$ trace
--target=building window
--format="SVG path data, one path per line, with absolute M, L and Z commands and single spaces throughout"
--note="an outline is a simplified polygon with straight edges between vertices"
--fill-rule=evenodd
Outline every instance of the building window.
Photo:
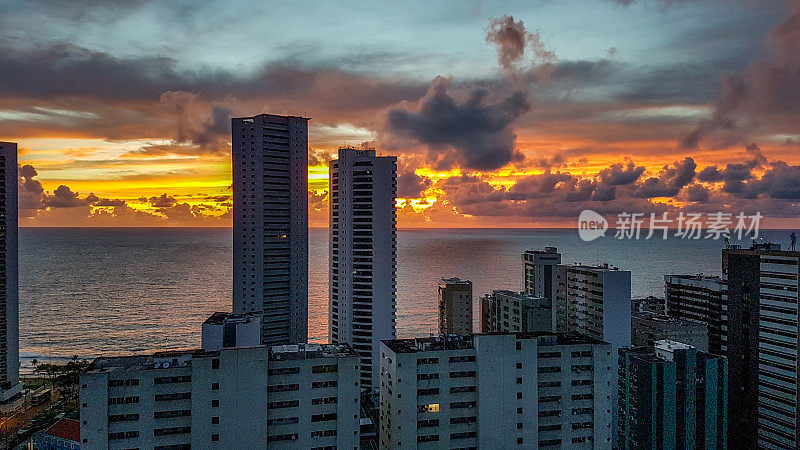
M 211 402 L 212 407 L 219 407 L 219 400 L 215 399 Z
M 214 358 L 213 360 L 212 358 L 212 365 L 211 363 L 212 369 L 219 369 L 220 367 L 220 361 L 218 358 Z
M 219 383 L 217 382 L 213 382 L 211 388 L 213 390 L 219 390 Z
M 219 440 L 219 434 L 212 434 L 211 439 L 212 442 L 218 442 Z

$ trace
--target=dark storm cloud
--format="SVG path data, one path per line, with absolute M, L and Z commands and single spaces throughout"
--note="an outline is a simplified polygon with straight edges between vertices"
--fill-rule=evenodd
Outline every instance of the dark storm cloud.
M 397 196 L 404 198 L 420 198 L 423 192 L 430 187 L 431 181 L 429 178 L 420 176 L 415 174 L 414 171 L 409 169 L 397 176 Z
M 637 189 L 634 195 L 641 198 L 664 197 L 674 197 L 687 185 L 695 178 L 695 170 L 697 166 L 693 158 L 687 157 L 682 161 L 677 161 L 671 166 L 664 166 L 657 177 L 651 177 L 646 179 Z
M 607 168 L 600 171 L 598 177 L 603 184 L 609 186 L 614 186 L 627 185 L 636 182 L 645 170 L 645 166 L 636 166 L 631 160 L 626 163 L 617 163 L 613 164 Z
M 176 68 L 176 61 L 166 57 L 149 57 L 125 58 L 90 50 L 66 43 L 57 43 L 48 47 L 23 50 L 0 46 L 0 78 L 5 81 L 0 86 L 0 96 L 12 97 L 22 95 L 26 98 L 54 98 L 70 96 L 120 100 L 155 100 L 165 91 L 184 91 L 197 93 L 203 98 L 221 98 L 228 96 L 285 96 L 317 94 L 324 101 L 341 101 L 343 106 L 382 105 L 424 95 L 425 85 L 412 82 L 378 81 L 330 67 L 303 67 L 287 62 L 268 63 L 251 75 L 238 75 L 221 69 L 198 71 L 183 71 Z M 338 87 L 339 91 L 322 92 L 321 87 Z
M 427 94 L 419 103 L 418 110 L 396 108 L 389 111 L 387 117 L 387 127 L 389 131 L 428 147 L 430 156 L 435 160 L 439 168 L 448 168 L 456 166 L 479 170 L 492 170 L 502 167 L 510 162 L 521 159 L 522 155 L 516 149 L 516 137 L 511 124 L 531 108 L 525 93 L 516 92 L 492 104 L 487 101 L 487 91 L 479 88 L 472 90 L 465 101 L 460 102 L 447 91 L 452 82 L 441 77 L 433 81 Z
M 40 182 L 34 179 L 38 174 L 35 168 L 31 165 L 22 165 L 18 171 L 18 206 L 21 217 L 29 217 L 35 215 L 36 211 L 42 208 L 42 202 L 44 195 L 44 190 Z
M 771 58 L 752 63 L 744 73 L 728 74 L 723 77 L 722 93 L 715 105 L 715 109 L 711 118 L 700 121 L 696 128 L 682 139 L 681 144 L 683 148 L 696 148 L 701 141 L 710 140 L 714 146 L 724 146 L 742 142 L 752 130 L 771 118 L 790 117 L 787 126 L 790 130 L 798 131 L 797 123 L 800 118 L 800 39 L 800 1 L 793 0 L 789 17 L 774 28 L 770 34 L 770 42 L 773 53 Z

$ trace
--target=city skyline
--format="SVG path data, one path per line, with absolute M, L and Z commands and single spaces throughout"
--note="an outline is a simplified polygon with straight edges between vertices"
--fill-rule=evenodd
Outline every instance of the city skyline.
M 338 147 L 366 144 L 382 155 L 398 155 L 398 227 L 572 226 L 578 212 L 588 207 L 609 215 L 621 211 L 760 211 L 773 220 L 765 226 L 786 227 L 795 225 L 799 134 L 795 96 L 799 15 L 798 2 L 656 1 L 591 0 L 596 18 L 582 17 L 586 2 L 534 2 L 524 7 L 480 3 L 348 9 L 308 8 L 314 36 L 305 35 L 283 7 L 250 10 L 236 27 L 224 25 L 246 14 L 240 3 L 208 15 L 208 4 L 191 10 L 150 1 L 120 1 L 116 10 L 95 2 L 68 11 L 58 4 L 6 5 L 0 23 L 28 23 L 44 20 L 53 25 L 35 36 L 9 25 L 0 36 L 1 75 L 10 82 L 0 90 L 0 135 L 21 145 L 21 226 L 184 225 L 231 226 L 229 118 L 264 113 L 310 116 L 309 225 L 327 225 L 327 164 Z M 364 25 L 345 38 L 335 31 L 347 20 Z M 263 44 L 239 45 L 250 34 Z M 145 28 L 149 38 L 136 37 Z

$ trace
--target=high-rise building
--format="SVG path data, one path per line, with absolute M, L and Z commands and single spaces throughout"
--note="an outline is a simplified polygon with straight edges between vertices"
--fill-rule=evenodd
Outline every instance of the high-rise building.
M 557 280 L 557 267 L 561 262 L 561 256 L 556 247 L 545 247 L 545 250 L 528 250 L 523 253 L 522 258 L 524 266 L 524 292 L 529 295 L 549 299 L 551 303 L 552 317 L 552 330 L 556 330 L 556 307 L 555 303 Z
M 608 265 L 589 266 L 574 264 L 557 266 L 556 311 L 558 332 L 576 332 L 610 343 L 612 347 L 614 366 L 616 367 L 617 352 L 621 348 L 630 346 L 631 342 L 630 328 L 631 306 L 631 272 Z M 614 415 L 612 437 L 616 447 L 617 431 L 617 408 L 613 408 Z M 611 394 L 611 403 L 617 405 L 618 393 L 616 389 Z M 615 370 L 613 383 L 617 383 Z
M 346 448 L 359 448 L 359 422 L 358 355 L 347 345 L 300 344 L 269 347 L 232 348 L 209 352 L 198 350 L 162 352 L 151 355 L 105 358 L 96 359 L 80 379 L 81 446 L 87 448 L 127 449 L 132 448 L 165 449 Z
M 329 272 L 329 334 L 331 343 L 349 343 L 361 357 L 361 389 L 377 389 L 379 381 L 380 340 L 395 338 L 396 284 L 396 158 L 388 156 L 378 157 L 373 149 L 348 149 L 339 149 L 338 160 L 331 161 L 329 168 L 330 207 Z
M 0 142 L 0 163 L 4 175 L 0 180 L 0 187 L 3 194 L 0 203 L 0 261 L 0 409 L 12 408 L 21 395 L 22 386 L 19 382 L 19 336 L 18 301 L 18 182 L 17 147 L 15 143 Z
M 491 449 L 524 448 L 611 448 L 612 412 L 611 393 L 618 388 L 612 381 L 616 372 L 609 344 L 583 335 L 546 333 L 508 333 L 496 334 L 391 340 L 383 342 L 381 348 L 380 427 L 380 448 L 482 448 Z
M 713 354 L 722 354 L 723 316 L 724 316 L 723 295 L 725 288 L 725 283 L 719 276 L 697 275 L 665 275 L 665 290 L 666 314 L 677 319 L 703 323 L 707 325 L 709 342 L 708 351 Z
M 727 331 L 723 336 L 723 350 L 728 356 L 730 369 L 729 376 L 729 389 L 736 402 L 731 402 L 729 411 L 731 446 L 739 448 L 797 448 L 800 444 L 798 422 L 798 363 L 800 356 L 798 349 L 798 277 L 800 273 L 800 252 L 780 250 L 780 246 L 773 244 L 755 244 L 749 249 L 723 249 L 723 275 L 728 282 L 724 302 L 727 309 L 724 323 Z
M 233 312 L 239 314 L 256 311 L 263 312 L 261 341 L 265 346 L 307 342 L 308 278 L 308 118 L 263 114 L 254 117 L 232 118 L 233 222 Z
M 723 449 L 727 448 L 727 361 L 725 357 L 699 352 L 692 346 L 663 339 L 652 346 L 620 349 L 619 368 L 619 448 Z
M 552 325 L 552 305 L 550 299 L 504 290 L 494 290 L 491 294 L 487 294 L 480 300 L 481 333 L 506 332 L 553 332 Z
M 645 346 L 652 346 L 656 341 L 665 340 L 674 341 L 690 345 L 702 352 L 708 352 L 708 341 L 707 324 L 679 319 L 664 315 L 647 312 L 633 312 L 631 318 L 631 332 L 632 346 L 636 347 Z
M 557 270 L 557 331 L 562 332 L 576 332 L 611 343 L 615 352 L 620 348 L 630 346 L 631 286 L 631 272 L 608 265 L 593 266 L 577 265 L 558 265 Z
M 456 334 L 461 335 L 471 334 L 473 330 L 472 282 L 467 280 L 461 280 L 458 278 L 442 278 L 439 283 L 438 288 L 439 322 L 439 334 L 446 335 Z

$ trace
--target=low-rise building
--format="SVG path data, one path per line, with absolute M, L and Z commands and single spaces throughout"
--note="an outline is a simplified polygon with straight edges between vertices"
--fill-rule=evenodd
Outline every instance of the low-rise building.
M 32 439 L 33 447 L 38 450 L 78 450 L 81 448 L 80 441 L 80 422 L 77 420 L 64 418 L 59 420 L 45 430 L 34 435 Z
M 262 312 L 251 312 L 240 314 L 235 314 L 227 312 L 214 312 L 202 325 L 202 349 L 208 351 L 216 351 L 223 348 L 252 347 L 260 345 L 261 332 Z
M 651 295 L 643 298 L 631 298 L 631 312 L 650 312 L 658 314 L 666 314 L 666 302 L 664 298 L 659 298 Z
M 612 392 L 618 387 L 612 383 L 614 368 L 610 344 L 578 334 L 508 333 L 392 340 L 383 341 L 381 347 L 380 448 L 533 448 L 550 446 L 568 448 L 610 448 L 612 428 Z
M 96 359 L 80 380 L 81 445 L 87 448 L 129 449 L 134 448 L 165 450 L 200 448 L 204 449 L 251 448 L 359 448 L 359 386 L 358 356 L 349 345 L 295 344 L 275 347 L 225 348 L 218 351 L 189 350 L 156 353 L 152 355 Z
M 481 322 L 481 332 L 485 333 L 500 332 L 532 332 L 536 331 L 547 332 L 553 331 L 552 326 L 552 304 L 549 299 L 505 290 L 495 290 L 490 294 L 485 295 L 480 304 Z
M 636 347 L 643 346 L 652 346 L 656 341 L 667 340 L 679 342 L 690 345 L 703 352 L 708 352 L 708 334 L 706 324 L 648 312 L 633 312 L 631 318 L 631 330 L 632 346 Z

